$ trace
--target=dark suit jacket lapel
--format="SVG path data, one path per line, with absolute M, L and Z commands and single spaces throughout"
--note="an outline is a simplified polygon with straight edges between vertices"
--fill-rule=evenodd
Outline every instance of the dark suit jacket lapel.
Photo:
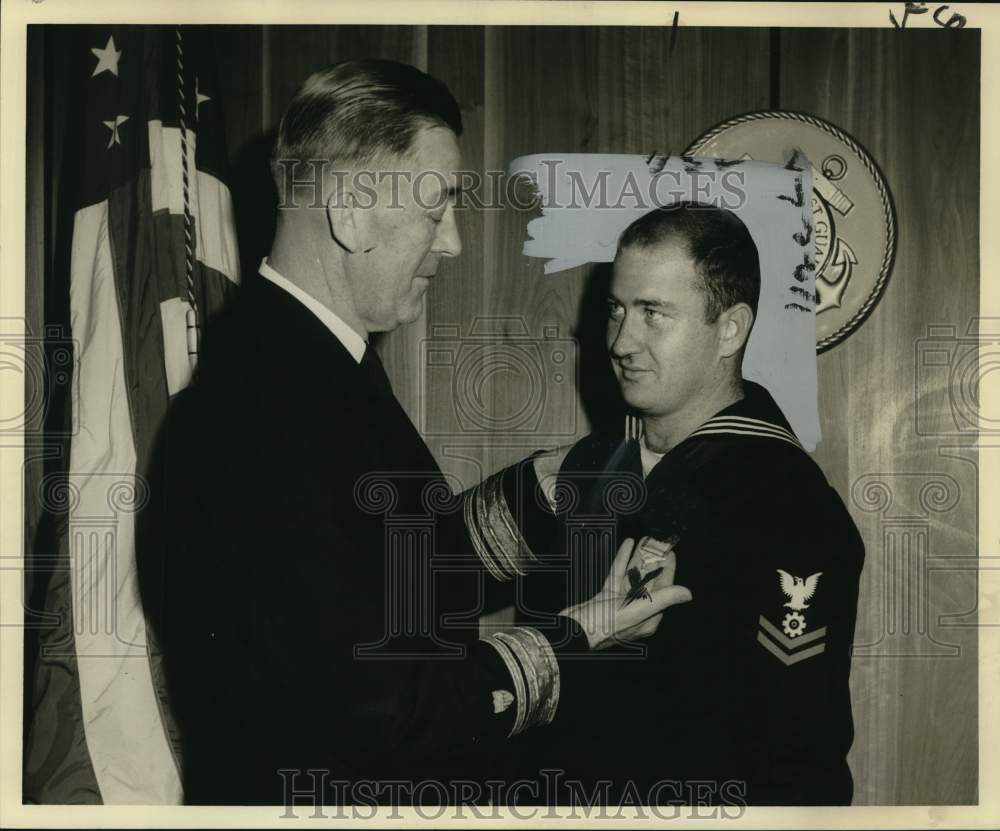
M 262 337 L 275 337 L 273 348 L 279 360 L 306 370 L 311 382 L 322 387 L 319 391 L 330 394 L 331 407 L 344 407 L 355 411 L 357 417 L 350 420 L 353 428 L 358 430 L 357 440 L 362 440 L 363 432 L 371 440 L 373 468 L 440 473 L 439 467 L 419 433 L 395 396 L 387 397 L 381 393 L 345 346 L 314 313 L 285 291 L 264 278 L 259 278 L 247 288 L 247 300 L 253 311 Z M 345 442 L 353 440 L 351 436 L 342 436 Z

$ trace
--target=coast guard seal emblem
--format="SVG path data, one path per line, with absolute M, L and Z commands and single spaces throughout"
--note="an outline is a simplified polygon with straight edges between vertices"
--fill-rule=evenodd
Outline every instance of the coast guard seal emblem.
M 880 299 L 891 271 L 896 245 L 896 221 L 892 198 L 878 165 L 857 141 L 835 125 L 811 115 L 789 111 L 760 111 L 739 116 L 714 127 L 686 148 L 684 155 L 785 163 L 797 153 L 804 154 L 811 164 L 813 181 L 811 204 L 814 230 L 816 299 L 817 351 L 822 352 L 843 340 L 866 319 Z

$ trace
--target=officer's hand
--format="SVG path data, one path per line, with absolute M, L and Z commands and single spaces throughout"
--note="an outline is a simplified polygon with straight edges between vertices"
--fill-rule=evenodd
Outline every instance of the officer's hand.
M 642 639 L 653 634 L 661 623 L 663 611 L 670 606 L 690 601 L 693 597 L 687 588 L 672 584 L 677 561 L 671 546 L 660 544 L 657 562 L 662 564 L 663 571 L 646 585 L 648 596 L 625 602 L 630 586 L 627 576 L 628 566 L 636 544 L 631 538 L 621 544 L 602 590 L 588 601 L 566 609 L 562 613 L 576 620 L 586 633 L 591 650 L 599 650 L 618 642 Z

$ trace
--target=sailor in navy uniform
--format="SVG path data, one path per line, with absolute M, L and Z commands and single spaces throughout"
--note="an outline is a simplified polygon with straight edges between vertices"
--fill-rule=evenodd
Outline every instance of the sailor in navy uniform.
M 635 645 L 612 649 L 568 667 L 566 677 L 588 687 L 592 700 L 545 731 L 525 736 L 509 748 L 505 776 L 536 780 L 539 801 L 562 804 L 594 800 L 610 803 L 850 804 L 853 781 L 845 758 L 854 737 L 848 679 L 864 544 L 842 501 L 802 447 L 768 391 L 741 377 L 742 351 L 755 313 L 760 281 L 756 247 L 739 218 L 721 209 L 681 205 L 648 213 L 622 234 L 609 297 L 608 344 L 623 395 L 640 417 L 629 417 L 625 435 L 590 435 L 566 451 L 548 454 L 556 513 L 550 548 L 564 553 L 566 572 L 532 575 L 523 580 L 520 618 L 544 629 L 546 615 L 588 596 L 619 539 L 659 539 L 632 558 L 637 579 L 657 566 L 656 548 L 674 550 L 676 581 L 692 589 L 692 602 L 668 611 L 669 619 L 646 644 L 646 660 L 636 657 Z M 633 752 L 626 758 L 614 753 L 625 746 Z

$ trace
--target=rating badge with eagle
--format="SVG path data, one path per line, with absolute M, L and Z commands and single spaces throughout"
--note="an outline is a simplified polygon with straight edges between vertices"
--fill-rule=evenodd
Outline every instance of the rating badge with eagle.
M 816 572 L 805 578 L 796 576 L 779 567 L 777 571 L 781 591 L 787 599 L 782 606 L 788 609 L 778 627 L 777 619 L 763 614 L 758 617 L 757 642 L 787 667 L 794 666 L 824 653 L 826 646 L 827 625 L 808 628 L 804 611 L 810 608 L 810 601 L 816 594 L 822 572 Z
M 807 601 L 811 599 L 816 591 L 821 572 L 817 572 L 804 579 L 793 575 L 781 569 L 776 569 L 780 579 L 780 585 L 783 592 L 789 599 L 783 605 L 793 610 L 787 614 L 782 622 L 783 631 L 789 637 L 794 638 L 799 636 L 806 630 L 806 622 L 805 617 L 801 612 L 808 608 Z

